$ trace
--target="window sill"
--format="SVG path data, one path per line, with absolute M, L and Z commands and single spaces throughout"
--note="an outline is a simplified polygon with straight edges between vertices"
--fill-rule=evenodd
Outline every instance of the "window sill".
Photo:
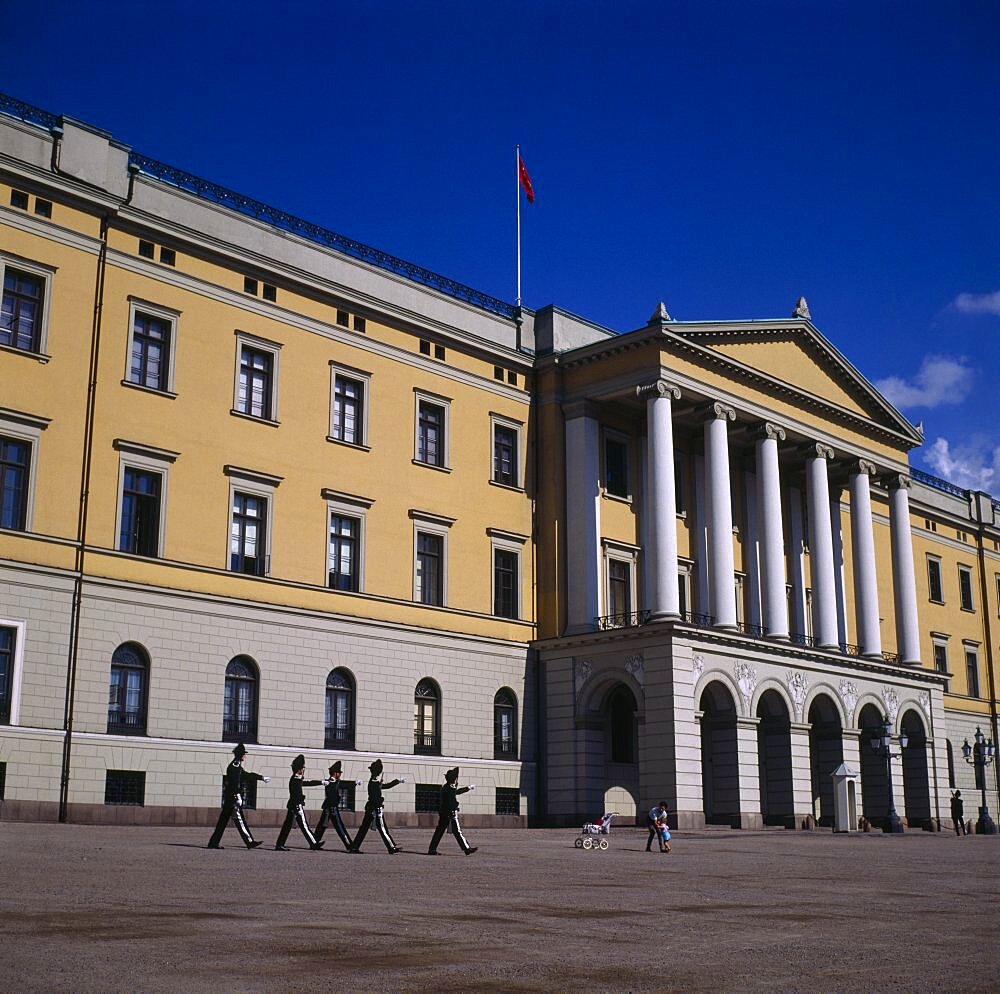
M 451 468 L 447 466 L 440 466 L 426 462 L 417 459 L 413 459 L 412 462 L 413 465 L 433 470 L 447 474 L 452 472 Z
M 230 412 L 231 415 L 242 419 L 269 426 L 274 427 L 280 426 L 280 422 L 275 420 L 267 419 L 244 413 L 235 409 L 231 409 Z
M 356 443 L 334 437 L 334 436 L 329 435 L 325 438 L 328 442 L 344 446 L 353 449 L 366 452 L 371 451 L 371 447 L 365 444 Z
M 606 489 L 602 489 L 601 494 L 602 499 L 606 499 L 615 502 L 625 504 L 630 506 L 633 502 L 632 496 L 624 496 L 610 493 Z
M 510 484 L 505 484 L 491 479 L 488 481 L 489 485 L 502 489 L 522 494 L 526 492 L 524 487 Z
M 123 379 L 121 385 L 135 390 L 171 399 L 177 399 L 177 394 L 173 392 L 150 387 Z
M 959 608 L 962 612 L 970 614 L 976 614 L 976 609 L 973 607 L 963 607 Z
M 0 344 L 0 351 L 11 354 L 33 359 L 42 364 L 46 364 L 51 360 L 51 356 L 45 353 L 22 349 L 12 346 Z

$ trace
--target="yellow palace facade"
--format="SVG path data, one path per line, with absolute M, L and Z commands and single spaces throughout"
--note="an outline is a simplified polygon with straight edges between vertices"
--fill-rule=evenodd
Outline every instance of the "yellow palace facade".
M 1000 504 L 909 470 L 908 453 L 922 438 L 814 327 L 803 300 L 792 317 L 773 321 L 674 322 L 662 304 L 643 327 L 619 335 L 551 306 L 521 313 L 506 303 L 141 155 L 94 127 L 4 98 L 0 102 L 0 267 L 3 271 L 0 377 L 0 818 L 203 823 L 213 818 L 231 745 L 246 741 L 256 770 L 277 776 L 300 750 L 316 774 L 338 758 L 352 780 L 377 756 L 408 784 L 391 796 L 397 821 L 432 812 L 444 769 L 457 764 L 480 788 L 464 806 L 480 824 L 573 823 L 611 808 L 633 816 L 665 797 L 680 824 L 807 827 L 832 821 L 832 771 L 845 765 L 858 779 L 859 814 L 878 827 L 893 804 L 910 828 L 947 826 L 950 789 L 977 797 L 961 746 L 977 729 L 996 739 L 995 655 L 1000 614 Z M 281 792 L 262 787 L 249 801 L 264 821 L 284 807 Z M 895 760 L 886 761 L 870 740 L 888 722 Z

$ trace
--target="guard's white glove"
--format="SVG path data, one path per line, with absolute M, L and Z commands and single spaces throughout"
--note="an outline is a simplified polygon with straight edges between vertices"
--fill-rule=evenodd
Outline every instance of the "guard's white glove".
M 400 784 L 404 784 L 407 782 L 407 778 L 403 777 L 404 778 L 399 778 L 399 780 Z
M 468 789 L 471 791 L 472 791 L 476 789 L 476 785 L 474 784 L 470 784 Z
M 332 780 L 328 778 L 329 779 L 324 779 L 321 781 L 321 785 L 325 786 L 332 782 Z
M 270 777 L 266 776 L 264 777 L 263 778 L 263 782 L 266 784 L 270 783 Z
M 365 782 L 361 779 L 357 779 L 356 781 L 355 779 L 355 785 L 358 786 L 362 786 Z

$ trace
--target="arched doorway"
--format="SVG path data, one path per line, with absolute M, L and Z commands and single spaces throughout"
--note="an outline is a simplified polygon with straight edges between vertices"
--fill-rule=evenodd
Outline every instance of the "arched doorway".
M 924 723 L 916 711 L 909 710 L 904 713 L 900 727 L 901 734 L 907 736 L 907 746 L 901 749 L 904 796 L 904 812 L 909 827 L 931 828 L 932 820 L 928 777 L 927 740 Z
M 638 812 L 639 780 L 638 749 L 638 701 L 629 686 L 619 683 L 611 688 L 603 703 L 604 749 L 603 789 L 601 799 L 588 817 L 593 819 L 608 811 L 615 811 L 630 821 Z
M 843 761 L 843 730 L 839 712 L 831 698 L 823 693 L 814 699 L 809 709 L 808 718 L 810 725 L 810 760 L 813 804 L 813 814 L 818 824 L 828 826 L 834 825 L 834 794 L 831 774 Z
M 876 753 L 871 744 L 872 738 L 881 738 L 885 718 L 874 704 L 866 704 L 861 710 L 858 721 L 861 731 L 860 750 L 862 798 L 862 814 L 872 825 L 885 830 L 888 824 L 888 812 L 890 804 L 885 756 Z
M 725 824 L 734 827 L 740 827 L 740 804 L 738 758 L 737 713 L 733 696 L 721 682 L 713 681 L 707 685 L 700 698 L 701 720 L 701 751 L 704 811 L 706 824 Z
M 790 729 L 790 717 L 785 702 L 777 691 L 770 689 L 761 694 L 755 713 L 760 720 L 757 729 L 758 759 L 761 805 L 761 812 L 765 825 L 794 826 L 794 799 L 793 795 Z

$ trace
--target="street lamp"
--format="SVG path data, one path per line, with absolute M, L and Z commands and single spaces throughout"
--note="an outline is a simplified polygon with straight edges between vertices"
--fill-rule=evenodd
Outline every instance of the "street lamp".
M 978 726 L 975 735 L 975 745 L 971 747 L 966 738 L 963 745 L 962 750 L 966 762 L 973 766 L 975 771 L 976 787 L 982 791 L 982 802 L 976 827 L 979 834 L 997 834 L 997 829 L 990 816 L 987 805 L 986 796 L 986 768 L 994 762 L 996 748 L 991 740 L 986 740 Z
M 892 742 L 892 728 L 889 718 L 885 717 L 881 729 L 875 728 L 870 740 L 872 749 L 876 755 L 885 756 L 888 796 L 887 833 L 903 833 L 904 829 L 894 804 L 891 764 L 892 759 L 901 758 L 902 752 L 896 753 L 891 752 Z M 904 731 L 899 737 L 900 748 L 906 748 L 908 739 Z

